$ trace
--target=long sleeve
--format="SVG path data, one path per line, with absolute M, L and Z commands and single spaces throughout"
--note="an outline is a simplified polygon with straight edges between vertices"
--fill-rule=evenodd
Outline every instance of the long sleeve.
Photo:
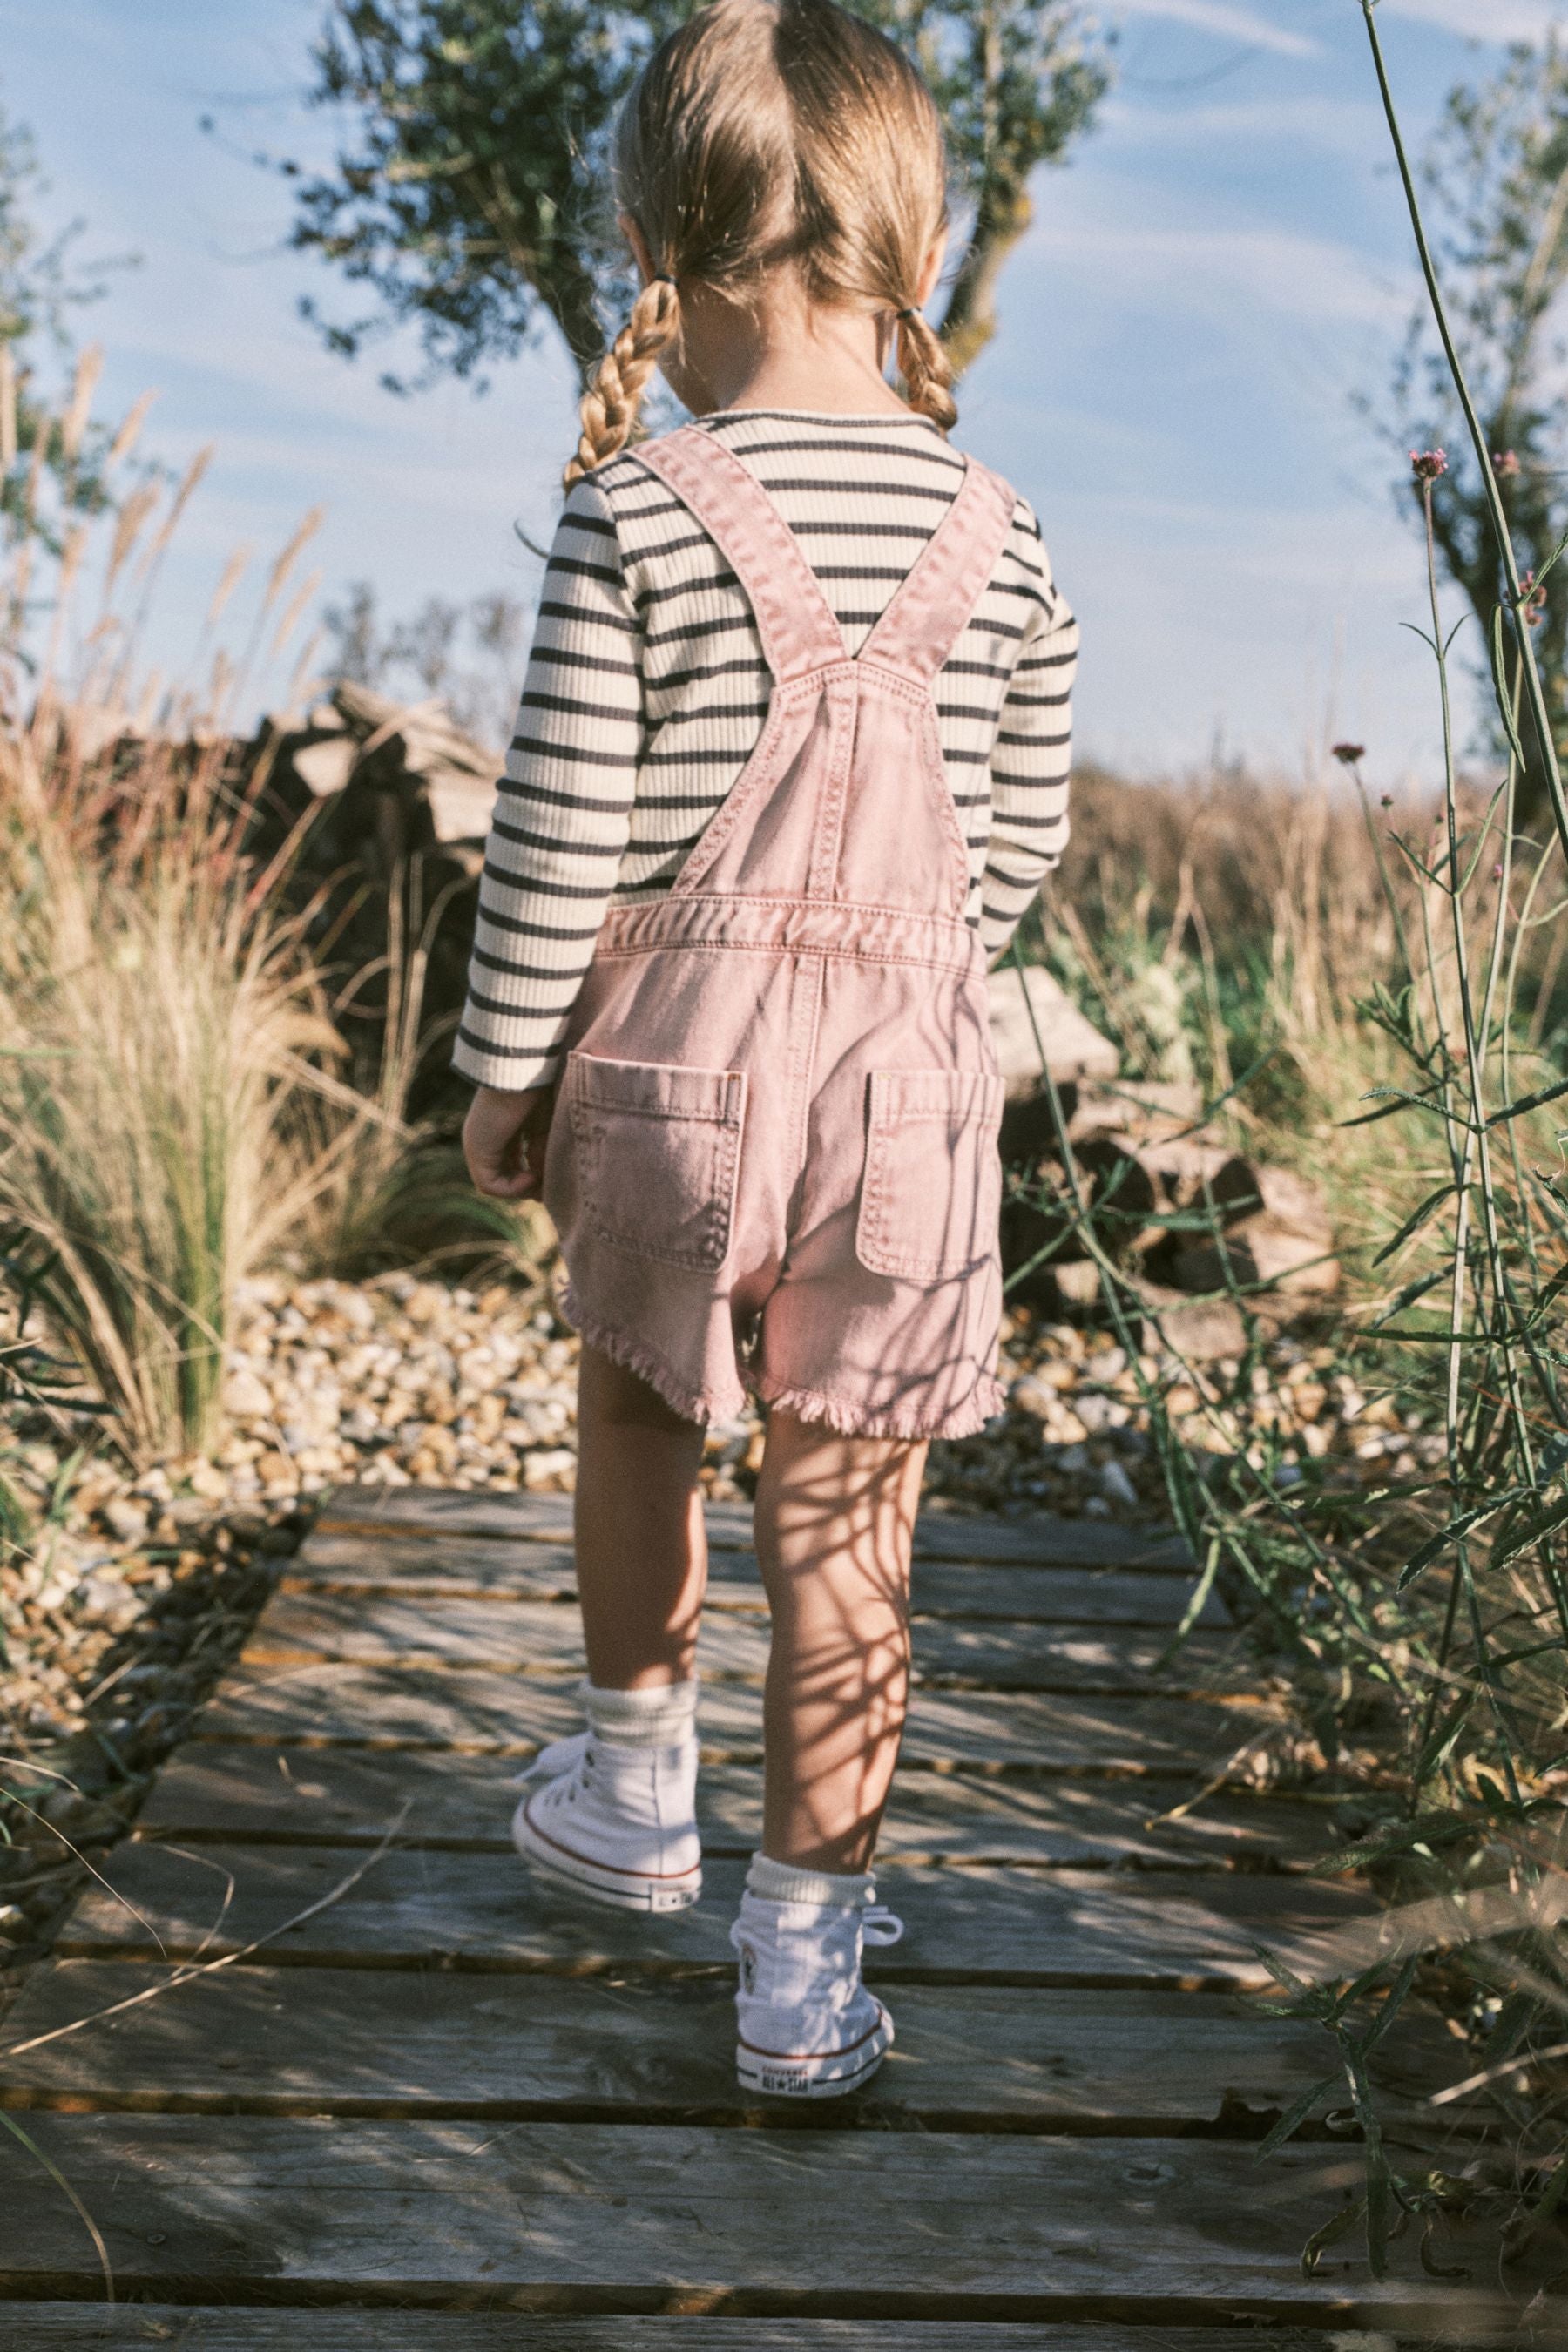
M 559 1070 L 562 1039 L 627 845 L 643 734 L 642 624 L 626 585 L 614 514 L 602 490 L 589 478 L 576 484 L 566 501 L 546 570 L 526 683 L 487 842 L 467 1003 L 453 1057 L 459 1073 L 479 1084 L 518 1091 L 553 1083 Z
M 1078 655 L 1079 630 L 1071 611 L 1054 585 L 1032 515 L 1034 547 L 1027 567 L 1033 577 L 1029 618 L 1000 716 L 991 765 L 992 818 L 983 884 L 982 936 L 988 958 L 994 959 L 1006 946 L 1046 876 L 1058 863 L 1067 844 L 1071 732 L 1070 704 Z

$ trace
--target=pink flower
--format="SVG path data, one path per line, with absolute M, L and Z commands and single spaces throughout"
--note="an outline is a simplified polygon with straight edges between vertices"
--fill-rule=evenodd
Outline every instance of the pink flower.
M 1519 608 L 1530 627 L 1538 627 L 1545 618 L 1547 610 L 1547 593 L 1544 586 L 1536 583 L 1533 570 L 1528 570 L 1521 575 Z
M 1385 793 L 1381 796 L 1381 805 L 1385 809 L 1393 808 L 1394 803 L 1392 794 Z
M 1494 863 L 1492 873 L 1492 878 L 1499 881 L 1502 878 L 1503 869 L 1501 862 Z
M 1516 478 L 1521 471 L 1521 461 L 1516 452 L 1510 449 L 1492 454 L 1492 463 L 1495 474 L 1500 480 L 1507 480 Z
M 1413 475 L 1416 482 L 1423 485 L 1433 482 L 1447 471 L 1448 464 L 1445 452 L 1440 448 L 1424 452 L 1413 450 L 1409 453 Z
M 1365 746 L 1342 740 L 1332 747 L 1331 754 L 1336 761 L 1346 766 L 1352 766 L 1359 762 L 1364 756 Z

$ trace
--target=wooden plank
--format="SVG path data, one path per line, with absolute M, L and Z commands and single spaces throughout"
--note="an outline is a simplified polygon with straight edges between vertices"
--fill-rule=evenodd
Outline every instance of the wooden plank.
M 195 1721 L 194 1738 L 300 1745 L 458 1749 L 525 1757 L 545 1743 L 583 1727 L 576 1683 L 562 1675 L 502 1675 L 479 1669 L 453 1672 L 327 1664 L 309 1666 L 243 1667 L 226 1679 Z M 1168 1767 L 1169 1741 L 1190 1735 L 1188 1772 L 1215 1769 L 1268 1724 L 1268 1712 L 1249 1706 L 1150 1698 L 959 1691 L 916 1687 L 901 1755 L 906 1765 L 1031 1772 Z M 720 1681 L 704 1685 L 698 1717 L 703 1754 L 710 1761 L 755 1759 L 762 1752 L 761 1694 L 755 1685 Z
M 1041 1565 L 1162 1565 L 1189 1572 L 1193 1562 L 1183 1539 L 1167 1528 L 1126 1526 L 1098 1520 L 1064 1520 L 1041 1514 L 1016 1519 L 926 1510 L 920 1515 L 915 1539 L 916 1555 L 931 1559 Z M 322 1499 L 316 1524 L 323 1532 L 370 1529 L 391 1535 L 466 1535 L 568 1542 L 572 1532 L 572 1498 L 568 1496 L 536 1496 L 410 1486 L 344 1486 Z M 704 1510 L 710 1542 L 713 1547 L 751 1549 L 752 1515 L 749 1504 L 709 1504 Z
M 392 1849 L 316 1915 L 278 1937 L 275 1932 L 346 1885 L 366 1856 L 354 1843 L 308 1847 L 216 1843 L 193 1849 L 133 1840 L 103 1862 L 104 1886 L 89 1885 L 56 1940 L 61 1957 L 212 1958 L 272 1935 L 265 1958 L 274 1964 L 388 1968 L 445 1965 L 482 1971 L 558 1970 L 568 1974 L 732 1968 L 727 1927 L 739 1904 L 746 1860 L 707 1857 L 702 1900 L 687 1912 L 646 1918 L 571 1901 L 514 1864 L 466 1851 Z M 1271 1873 L 1048 1872 L 996 1864 L 932 1869 L 900 1862 L 892 1835 L 879 1862 L 879 1892 L 907 1926 L 900 1945 L 868 1949 L 868 1971 L 888 1983 L 975 1982 L 1197 1990 L 1263 1986 L 1269 1980 L 1255 1949 L 1260 1941 L 1299 1968 L 1310 1966 L 1319 1937 L 1367 1912 L 1361 1890 Z
M 1157 2334 L 1118 2324 L 772 2319 L 679 2318 L 531 2314 L 521 2336 L 518 2316 L 493 2313 L 402 2311 L 392 2346 L 385 2314 L 325 2308 L 310 2306 L 306 2337 L 310 2352 L 1247 2352 L 1248 2336 L 1235 2329 L 1159 2326 Z M 73 2304 L 10 2305 L 6 2315 L 7 2352 L 74 2352 L 91 2346 L 120 2352 L 301 2352 L 301 2317 L 298 2310 L 209 2308 L 143 2304 L 107 2307 Z M 1453 2352 L 1454 2340 L 1379 2332 L 1374 2343 L 1351 2347 L 1319 2328 L 1269 2331 L 1264 2352 Z M 1521 2336 L 1512 2328 L 1506 2334 L 1467 2332 L 1463 2352 L 1521 2352 Z M 1568 2334 L 1538 2334 L 1532 2326 L 1528 2340 L 1532 2352 L 1561 2352 Z
M 783 2116 L 735 2082 L 735 2003 L 731 1976 L 598 1979 L 248 1966 L 182 1978 L 168 1967 L 77 1958 L 38 1970 L 7 2015 L 0 2063 L 0 2106 L 189 2113 L 546 2119 L 552 2110 L 605 2121 L 736 2122 L 750 2114 Z M 970 1986 L 902 1988 L 896 2000 L 897 2046 L 873 2085 L 833 2119 L 851 2127 L 1152 2134 L 1211 2128 L 1236 2138 L 1259 2137 L 1325 2070 L 1324 2035 L 1314 2023 L 1260 2018 L 1255 2003 L 1232 1995 Z M 1467 2053 L 1437 2045 L 1435 2027 L 1397 2022 L 1369 2062 L 1376 2088 L 1394 2103 L 1415 2099 L 1468 2066 Z M 53 2032 L 61 2038 L 12 2055 L 16 2045 Z
M 318 1660 L 392 1666 L 490 1667 L 518 1673 L 582 1673 L 582 1624 L 575 1607 L 557 1603 L 456 1597 L 299 1592 L 281 1595 L 268 1607 L 242 1654 L 245 1664 L 296 1664 Z M 985 1624 L 942 1619 L 920 1619 L 911 1631 L 917 1679 L 961 1677 L 996 1687 L 1050 1688 L 1075 1685 L 1082 1670 L 1084 1636 L 1100 1642 L 1107 1662 L 1133 1644 L 1117 1642 L 1141 1601 L 1108 1597 L 1105 1628 Z M 698 1661 L 703 1674 L 761 1679 L 767 1666 L 770 1630 L 764 1614 L 712 1611 L 702 1620 Z M 1170 1580 L 1147 1579 L 1180 1604 L 1181 1591 Z M 1116 1621 L 1116 1608 L 1126 1607 L 1129 1617 Z M 1152 1643 L 1151 1671 L 1160 1648 Z
M 569 1546 L 535 1541 L 524 1544 L 467 1537 L 410 1537 L 390 1544 L 362 1534 L 316 1533 L 309 1538 L 280 1580 L 282 1591 L 471 1597 L 495 1601 L 570 1601 L 575 1599 L 574 1560 Z M 1190 1591 L 1187 1580 L 1172 1574 L 1112 1567 L 1045 1569 L 916 1560 L 910 1582 L 913 1614 L 1008 1621 L 1175 1625 L 1184 1615 Z M 713 1554 L 706 1599 L 712 1609 L 761 1612 L 766 1605 L 754 1554 L 719 1550 Z M 1199 1622 L 1211 1626 L 1227 1622 L 1217 1598 L 1211 1595 Z
M 1160 1867 L 1305 1867 L 1343 1834 L 1333 1805 L 1265 1797 L 1243 1790 L 1215 1793 L 1176 1820 L 1163 1818 L 1190 1793 L 1190 1780 L 971 1775 L 907 1769 L 897 1777 L 879 1851 L 913 1861 L 1002 1860 L 1065 1866 L 1134 1862 Z M 283 1758 L 263 1747 L 192 1742 L 164 1769 L 142 1811 L 142 1831 L 188 1841 L 220 1836 L 377 1843 L 395 1826 L 399 1843 L 481 1853 L 510 1853 L 507 1826 L 516 1798 L 507 1760 L 364 1749 L 293 1749 Z M 760 1830 L 760 1777 L 755 1768 L 709 1766 L 701 1775 L 700 1810 L 713 1851 L 751 1852 Z
M 1395 2242 L 1388 2278 L 1373 2282 L 1352 2241 L 1331 2247 L 1312 2278 L 1303 2278 L 1293 2254 L 1359 2173 L 1353 2150 L 1293 2146 L 1259 2168 L 1253 2147 L 1193 2141 L 811 2129 L 761 2131 L 684 2126 L 230 2118 L 216 2132 L 208 2116 L 47 2115 L 28 2129 L 103 2233 L 122 2294 L 275 2301 L 315 2294 L 383 2306 L 468 2299 L 494 2308 L 979 2320 L 1031 2318 L 1218 2321 L 1237 2315 L 1439 2327 L 1500 2325 L 1508 2310 L 1483 2289 L 1422 2276 L 1413 2231 Z M 8 2223 L 0 2250 L 0 2293 L 100 2294 L 97 2259 L 79 2218 L 34 2154 L 0 2145 L 0 2185 Z M 1493 2251 L 1479 2231 L 1453 2241 L 1479 2277 Z

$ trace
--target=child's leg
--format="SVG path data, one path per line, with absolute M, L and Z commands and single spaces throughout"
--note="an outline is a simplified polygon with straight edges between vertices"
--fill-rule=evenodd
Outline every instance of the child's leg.
M 603 1690 L 634 1690 L 690 1681 L 707 1571 L 706 1548 L 697 1477 L 704 1431 L 673 1412 L 647 1383 L 584 1344 L 579 1370 L 579 1472 L 574 1507 L 577 1572 L 590 1681 Z
M 908 1591 L 913 1525 L 927 1447 L 921 1443 L 845 1437 L 777 1410 L 771 1414 L 755 1511 L 757 1549 L 772 1612 L 773 1631 L 764 1712 L 766 1761 L 763 1852 L 770 1860 L 816 1872 L 862 1874 L 869 1864 L 903 1727 L 909 1676 Z

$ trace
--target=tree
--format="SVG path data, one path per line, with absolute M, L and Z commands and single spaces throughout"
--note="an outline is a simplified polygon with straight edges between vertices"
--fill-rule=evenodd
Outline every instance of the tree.
M 623 293 L 625 263 L 604 200 L 614 114 L 651 45 L 690 13 L 688 0 L 337 0 L 314 53 L 310 101 L 340 117 L 344 136 L 331 168 L 312 173 L 289 161 L 279 167 L 298 183 L 293 244 L 329 258 L 374 299 L 363 316 L 344 321 L 306 306 L 331 347 L 352 356 L 379 331 L 409 322 L 417 328 L 428 377 L 447 370 L 464 377 L 522 347 L 550 318 L 581 369 L 595 361 L 604 344 L 604 304 Z M 996 278 L 1003 260 L 1029 222 L 1028 177 L 1038 163 L 1059 158 L 1089 121 L 1107 83 L 1107 59 L 1076 0 L 866 0 L 864 12 L 918 55 L 943 110 L 973 231 L 950 299 L 946 331 L 960 365 L 971 359 L 993 332 Z
M 1568 283 L 1568 47 L 1553 33 L 1539 49 L 1518 44 L 1491 80 L 1453 89 L 1423 172 L 1435 211 L 1435 244 L 1471 387 L 1504 499 L 1521 570 L 1544 574 L 1529 607 L 1550 709 L 1556 714 L 1559 751 L 1568 751 L 1568 567 L 1545 568 L 1568 526 L 1568 411 L 1563 399 L 1563 295 Z M 1466 596 L 1488 642 L 1501 593 L 1501 574 L 1484 493 L 1444 357 L 1424 306 L 1413 324 L 1394 373 L 1394 397 L 1399 443 L 1445 446 L 1451 462 L 1433 500 L 1436 538 L 1444 565 Z M 1533 766 L 1522 779 L 1518 811 L 1531 824 L 1546 809 L 1544 775 Z
M 53 415 L 37 393 L 38 372 L 47 352 L 63 368 L 69 356 L 68 311 L 100 294 L 105 265 L 73 269 L 69 249 L 81 226 L 74 223 L 50 241 L 37 225 L 36 205 L 45 185 L 29 134 L 0 114 L 0 518 L 9 541 L 40 539 L 58 549 L 63 509 L 95 512 L 106 500 L 102 469 L 105 436 L 87 427 L 86 404 L 97 371 L 93 353 L 79 372 L 76 395 Z

